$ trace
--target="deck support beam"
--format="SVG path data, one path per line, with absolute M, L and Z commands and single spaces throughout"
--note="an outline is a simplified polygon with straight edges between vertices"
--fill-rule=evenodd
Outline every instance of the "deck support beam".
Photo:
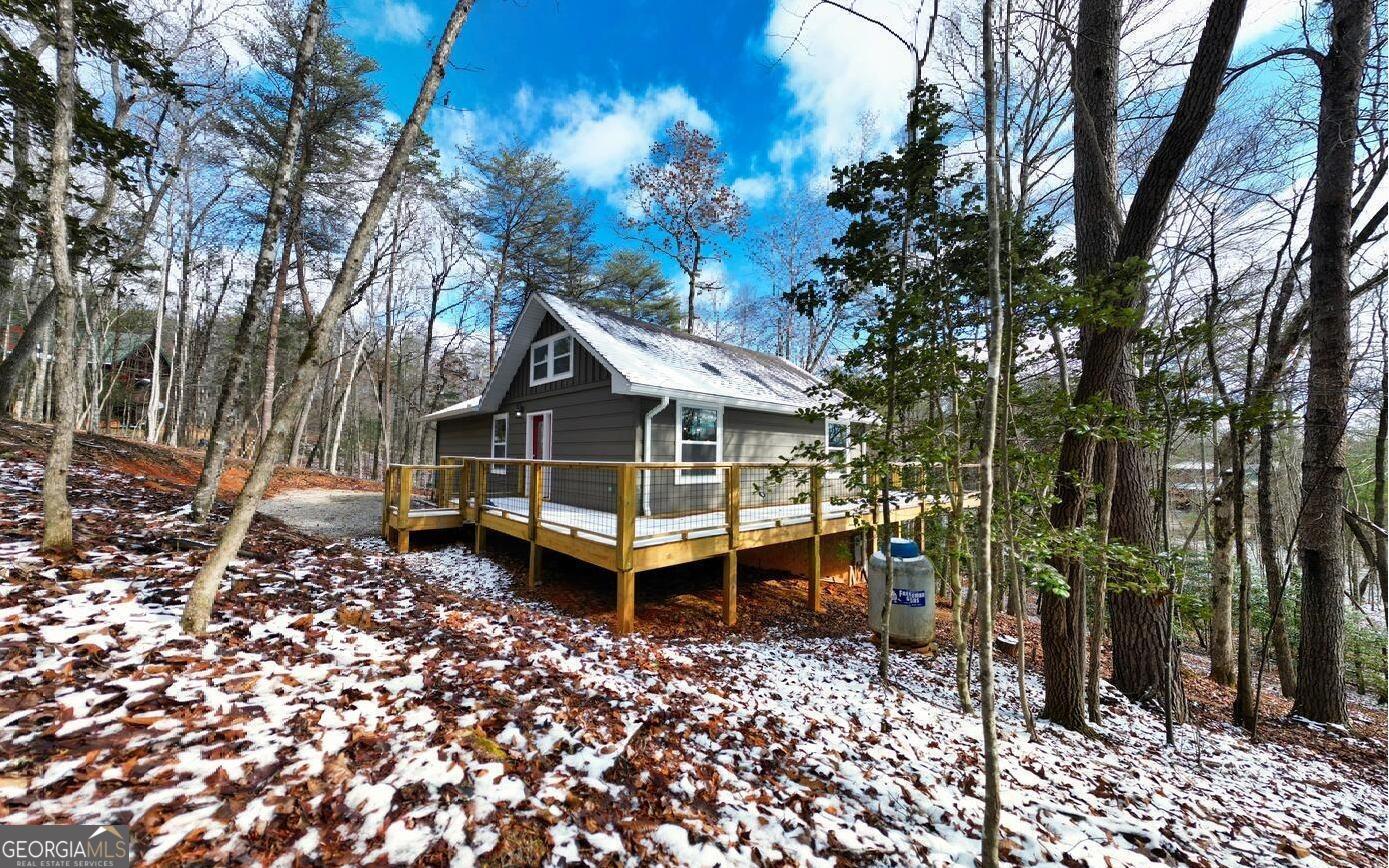
M 737 551 L 733 550 L 726 553 L 723 557 L 723 616 L 726 625 L 730 627 L 735 626 L 737 621 L 737 580 L 738 564 Z
M 527 588 L 534 589 L 539 577 L 541 566 L 541 548 L 537 543 L 539 520 L 543 504 L 543 475 L 540 463 L 536 463 L 529 467 L 528 537 L 530 548 L 529 566 L 527 578 Z
M 634 581 L 635 573 L 632 569 L 616 571 L 617 599 L 615 625 L 615 630 L 620 636 L 631 632 L 634 627 Z
M 527 585 L 528 589 L 534 589 L 538 582 L 541 574 L 543 549 L 537 542 L 530 542 L 529 563 L 527 579 Z
M 809 540 L 810 552 L 810 571 L 807 606 L 813 613 L 822 611 L 821 592 L 822 569 L 821 556 L 821 535 L 823 531 L 823 468 L 817 466 L 810 469 L 809 494 L 811 513 L 812 534 Z
M 635 470 L 631 464 L 624 464 L 617 469 L 616 476 L 615 553 L 614 553 L 617 590 L 616 633 L 625 634 L 633 630 L 635 618 L 633 553 L 635 537 L 637 495 Z

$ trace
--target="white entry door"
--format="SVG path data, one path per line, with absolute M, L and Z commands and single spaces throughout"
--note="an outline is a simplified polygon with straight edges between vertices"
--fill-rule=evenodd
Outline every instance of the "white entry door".
M 550 460 L 552 456 L 552 445 L 553 433 L 552 410 L 527 413 L 526 458 L 533 460 Z M 548 500 L 550 496 L 551 469 L 545 468 L 543 472 L 544 478 L 541 494 Z M 529 473 L 526 477 L 527 492 L 529 487 Z

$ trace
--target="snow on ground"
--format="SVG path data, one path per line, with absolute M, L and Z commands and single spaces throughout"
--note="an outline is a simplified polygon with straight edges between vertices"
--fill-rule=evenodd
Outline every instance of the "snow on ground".
M 225 585 L 212 632 L 202 640 L 182 636 L 176 620 L 198 557 L 168 544 L 208 533 L 188 525 L 173 497 L 132 490 L 117 476 L 82 467 L 73 473 L 74 503 L 91 545 L 76 565 L 52 566 L 37 555 L 39 465 L 0 459 L 0 823 L 127 822 L 135 827 L 143 862 L 242 861 L 289 866 L 299 854 L 330 863 L 611 862 L 615 864 L 974 864 L 982 812 L 978 721 L 957 711 L 950 660 L 905 654 L 894 663 L 899 687 L 886 698 L 876 684 L 874 650 L 865 642 L 785 636 L 757 642 L 681 642 L 614 637 L 604 629 L 510 597 L 504 570 L 459 548 L 389 557 L 376 546 L 314 546 L 260 523 Z M 999 665 L 1006 861 L 1024 864 L 1385 864 L 1385 779 L 1292 746 L 1253 746 L 1233 729 L 1184 731 L 1176 751 L 1164 749 L 1161 720 L 1110 694 L 1104 744 L 1044 726 L 1037 743 L 1020 730 L 1012 668 Z

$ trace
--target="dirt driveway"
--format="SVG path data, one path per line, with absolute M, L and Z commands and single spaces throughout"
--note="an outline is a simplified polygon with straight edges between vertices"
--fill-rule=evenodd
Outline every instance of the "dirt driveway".
M 320 489 L 302 489 L 285 493 L 262 501 L 258 511 L 281 520 L 295 529 L 332 539 L 375 537 L 380 535 L 382 493 Z

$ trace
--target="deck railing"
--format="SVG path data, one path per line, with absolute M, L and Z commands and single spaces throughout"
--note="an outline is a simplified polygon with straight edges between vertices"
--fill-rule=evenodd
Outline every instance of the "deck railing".
M 818 465 L 791 463 L 731 463 L 609 462 L 444 457 L 438 465 L 391 465 L 387 472 L 383 508 L 383 535 L 390 528 L 406 531 L 444 525 L 443 516 L 454 515 L 462 523 L 475 523 L 481 514 L 489 514 L 610 544 L 628 529 L 635 545 L 728 533 L 733 526 L 746 530 L 871 513 L 876 507 L 872 499 L 849 489 L 844 475 Z M 940 470 L 905 464 L 895 469 L 889 483 L 895 500 L 906 503 L 939 497 L 948 480 Z M 949 489 L 969 490 L 967 480 L 951 479 Z
M 542 549 L 557 550 L 618 573 L 619 627 L 630 626 L 633 572 L 725 554 L 726 618 L 731 624 L 736 615 L 732 605 L 737 550 L 799 540 L 812 542 L 810 602 L 815 609 L 819 606 L 820 537 L 881 521 L 881 504 L 872 499 L 850 490 L 845 476 L 817 464 L 741 463 L 602 462 L 445 457 L 436 465 L 393 465 L 387 470 L 381 532 L 397 551 L 408 551 L 411 532 L 472 525 L 478 551 L 489 529 L 530 541 L 530 582 L 538 577 Z M 891 470 L 891 522 L 910 520 L 956 500 L 941 492 L 964 493 L 970 481 L 928 466 L 902 465 Z

